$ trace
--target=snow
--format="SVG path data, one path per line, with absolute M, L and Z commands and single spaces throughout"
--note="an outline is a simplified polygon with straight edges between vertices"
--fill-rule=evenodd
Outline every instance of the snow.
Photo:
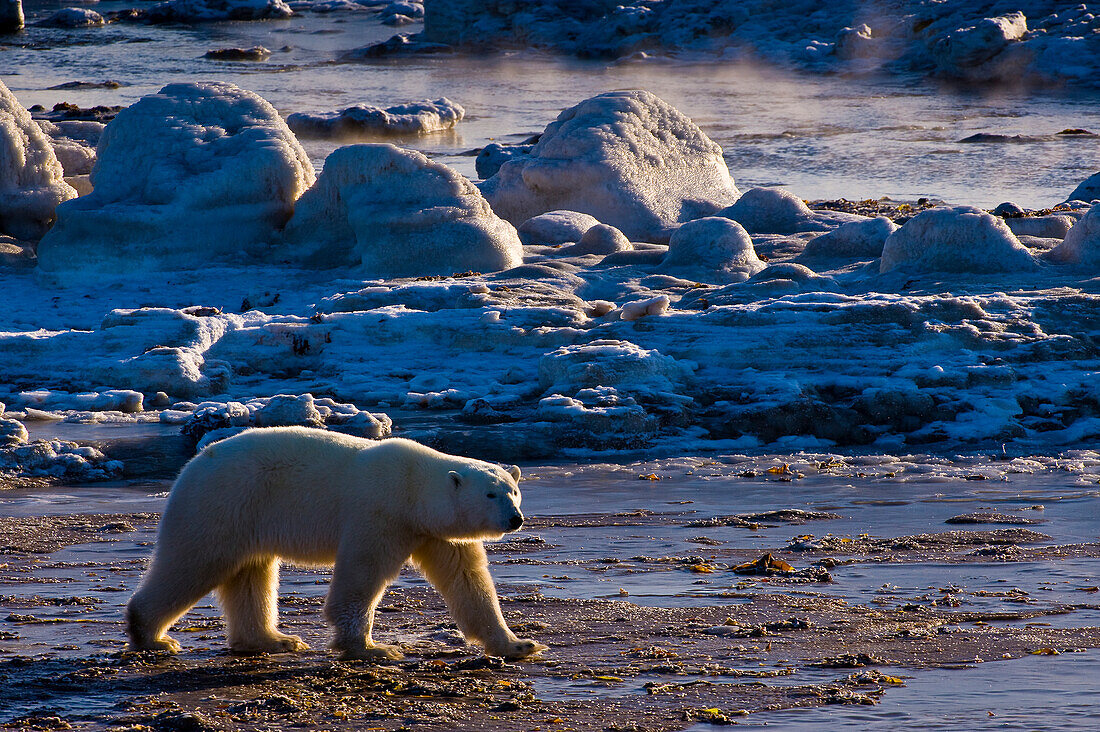
M 58 161 L 61 163 L 65 176 L 90 175 L 96 159 L 96 147 L 105 125 L 96 121 L 66 120 L 55 122 L 47 120 L 35 120 L 48 137 Z
M 76 193 L 63 179 L 63 170 L 46 135 L 6 86 L 0 80 L 0 234 L 9 234 L 20 239 L 38 239 L 44 234 L 54 218 L 56 207 L 62 202 L 75 197 Z
M 940 71 L 951 76 L 984 79 L 1001 77 L 1022 71 L 1023 60 L 1029 53 L 1016 54 L 1009 46 L 1022 40 L 1028 30 L 1025 16 L 1019 11 L 1002 16 L 982 19 L 972 26 L 956 29 L 939 38 L 931 47 L 931 51 Z
M 91 180 L 95 190 L 58 208 L 56 224 L 39 246 L 41 270 L 70 278 L 98 277 L 120 272 L 173 270 L 193 267 L 199 262 L 262 260 L 269 255 L 278 232 L 291 216 L 295 200 L 315 179 L 307 155 L 273 107 L 257 95 L 225 82 L 171 84 L 119 112 L 103 131 Z
M 451 129 L 466 115 L 463 107 L 445 97 L 435 100 L 426 100 L 393 106 L 385 109 L 361 104 L 347 108 L 339 112 L 324 114 L 293 113 L 287 117 L 287 124 L 294 133 L 303 137 L 326 138 L 350 138 L 386 135 L 415 135 L 433 133 Z
M 742 281 L 762 270 L 766 265 L 757 256 L 751 238 L 741 225 L 729 219 L 720 217 L 705 217 L 684 224 L 673 233 L 669 243 L 669 250 L 661 265 L 662 271 L 682 277 L 702 282 L 719 283 Z
M 544 212 L 565 209 L 591 214 L 601 222 L 618 228 L 633 241 L 665 241 L 677 223 L 708 215 L 733 202 L 739 195 L 723 159 L 720 147 L 708 138 L 689 118 L 647 91 L 625 91 L 600 94 L 562 112 L 545 130 L 529 154 L 508 161 L 480 187 L 496 213 L 517 224 Z
M 595 254 L 596 255 L 607 255 L 617 252 L 634 250 L 631 243 L 623 233 L 614 227 L 604 224 L 596 224 L 586 230 L 575 245 L 565 248 L 562 253 L 568 256 Z
M 452 169 L 430 160 L 422 154 L 385 144 L 364 144 L 342 147 L 330 155 L 316 184 L 301 197 L 285 234 L 288 257 L 318 267 L 355 266 L 370 276 L 405 276 L 446 275 L 465 271 L 494 272 L 520 264 L 523 249 L 514 227 L 497 217 L 474 185 Z
M 975 208 L 963 206 L 934 208 L 919 213 L 888 237 L 883 248 L 880 271 L 884 273 L 899 269 L 915 273 L 938 272 L 971 273 L 1018 272 L 1034 269 L 1036 265 L 1031 253 L 1016 238 L 1003 220 Z

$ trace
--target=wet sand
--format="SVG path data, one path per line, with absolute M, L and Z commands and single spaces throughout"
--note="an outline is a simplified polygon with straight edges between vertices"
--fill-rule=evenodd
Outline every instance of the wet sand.
M 1094 579 L 1100 548 L 1070 517 L 1096 504 L 1092 473 L 1028 476 L 1026 486 L 959 479 L 909 486 L 895 484 L 898 468 L 849 465 L 806 476 L 809 463 L 788 465 L 786 475 L 775 460 L 678 460 L 631 465 L 535 467 L 524 485 L 529 525 L 489 550 L 511 627 L 551 646 L 542 659 L 514 663 L 484 658 L 458 635 L 437 594 L 409 569 L 382 602 L 375 638 L 404 645 L 406 660 L 382 665 L 340 662 L 326 647 L 328 633 L 320 613 L 329 573 L 323 569 L 284 568 L 280 607 L 284 630 L 301 635 L 315 649 L 302 654 L 242 657 L 227 654 L 221 615 L 208 597 L 172 631 L 185 648 L 181 656 L 124 653 L 121 611 L 150 554 L 164 483 L 5 490 L 0 532 L 0 680 L 5 690 L 0 722 L 12 728 L 249 729 L 344 728 L 665 730 L 700 724 L 783 724 L 780 710 L 819 707 L 827 720 L 842 707 L 875 705 L 929 670 L 955 669 L 961 684 L 977 665 L 995 661 L 1009 676 L 1019 659 L 1047 659 L 1100 647 L 1100 606 Z M 135 510 L 105 513 L 111 504 Z

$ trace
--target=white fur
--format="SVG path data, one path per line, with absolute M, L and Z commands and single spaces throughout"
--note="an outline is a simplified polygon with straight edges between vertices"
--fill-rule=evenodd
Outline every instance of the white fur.
M 164 634 L 170 625 L 207 593 L 216 588 L 226 614 L 230 646 L 236 652 L 276 652 L 306 649 L 301 639 L 276 631 L 279 560 L 335 566 L 324 612 L 335 631 L 334 647 L 350 658 L 401 657 L 397 647 L 375 644 L 372 638 L 373 614 L 387 586 L 410 558 L 440 591 L 461 631 L 491 654 L 518 659 L 546 648 L 534 641 L 517 639 L 503 620 L 481 539 L 500 537 L 520 524 L 519 469 L 448 455 L 402 438 L 377 442 L 321 430 L 293 427 L 250 430 L 207 447 L 184 467 L 171 492 L 162 517 L 153 562 L 126 610 L 131 648 L 179 651 L 179 644 Z

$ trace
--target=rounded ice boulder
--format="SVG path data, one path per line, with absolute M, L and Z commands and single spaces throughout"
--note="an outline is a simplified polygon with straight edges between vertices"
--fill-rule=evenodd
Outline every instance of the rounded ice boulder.
M 877 217 L 860 221 L 855 221 L 844 224 L 833 230 L 811 239 L 807 244 L 803 252 L 803 257 L 840 257 L 856 259 L 863 258 L 873 258 L 881 256 L 886 239 L 899 227 L 887 217 Z
M 1002 219 L 973 207 L 962 206 L 929 209 L 916 215 L 886 239 L 881 257 L 880 272 L 884 273 L 899 269 L 917 272 L 980 273 L 1010 272 L 1034 269 L 1036 263 L 1028 249 L 1021 244 Z
M 44 234 L 54 219 L 56 207 L 62 202 L 74 198 L 77 192 L 63 180 L 64 172 L 45 133 L 4 84 L 0 80 L 0 234 L 8 234 L 19 239 L 37 239 Z
M 1100 172 L 1097 172 L 1078 185 L 1065 200 L 1070 201 L 1078 200 L 1088 202 L 1100 199 Z
M 661 264 L 661 270 L 682 277 L 709 283 L 726 283 L 743 281 L 764 268 L 765 264 L 756 254 L 751 238 L 741 225 L 727 218 L 719 217 L 705 217 L 684 224 L 673 233 L 670 239 L 668 252 Z
M 44 271 L 76 273 L 120 273 L 194 268 L 213 261 L 234 262 L 267 258 L 280 228 L 289 220 L 296 199 L 316 179 L 306 153 L 274 108 L 259 96 L 226 82 L 172 84 L 124 109 L 103 129 L 91 178 L 95 190 L 58 208 L 58 222 L 39 246 L 39 263 Z
M 688 117 L 648 91 L 635 90 L 604 93 L 563 111 L 545 130 L 529 154 L 504 162 L 498 172 L 481 185 L 494 210 L 503 218 L 518 223 L 550 210 L 565 209 L 591 214 L 601 222 L 616 227 L 633 241 L 666 241 L 676 224 L 711 214 L 735 201 L 739 194 L 722 157 L 722 151 Z
M 285 232 L 286 256 L 309 267 L 360 267 L 366 275 L 385 277 L 447 275 L 467 271 L 491 272 L 515 267 L 522 261 L 522 246 L 514 226 L 497 217 L 473 183 L 452 169 L 416 152 L 385 144 L 360 144 L 339 148 L 328 157 L 316 184 L 302 196 Z
M 1056 262 L 1085 265 L 1091 268 L 1100 267 L 1100 203 L 1090 209 L 1081 219 L 1077 221 L 1065 236 L 1064 241 L 1050 252 L 1049 259 Z
M 599 221 L 591 215 L 572 211 L 552 211 L 532 217 L 518 226 L 518 232 L 524 244 L 533 245 L 548 245 L 555 246 L 570 242 L 578 242 L 588 230 L 597 225 Z

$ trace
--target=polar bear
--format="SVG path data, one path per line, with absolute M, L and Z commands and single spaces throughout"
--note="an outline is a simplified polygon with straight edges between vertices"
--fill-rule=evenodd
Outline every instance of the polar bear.
M 374 441 L 316 429 L 289 427 L 252 429 L 206 447 L 184 467 L 171 491 L 160 522 L 153 561 L 126 609 L 130 649 L 179 651 L 181 646 L 164 632 L 205 594 L 216 590 L 226 615 L 229 644 L 235 653 L 284 652 L 308 649 L 301 639 L 276 630 L 279 560 L 335 566 L 323 613 L 336 632 L 333 645 L 347 659 L 402 658 L 398 647 L 375 643 L 372 636 L 374 612 L 387 586 L 410 558 L 442 595 L 456 623 L 467 638 L 482 644 L 488 655 L 517 659 L 541 652 L 547 646 L 514 635 L 503 618 L 482 542 L 521 527 L 519 470 L 445 454 L 406 439 Z

